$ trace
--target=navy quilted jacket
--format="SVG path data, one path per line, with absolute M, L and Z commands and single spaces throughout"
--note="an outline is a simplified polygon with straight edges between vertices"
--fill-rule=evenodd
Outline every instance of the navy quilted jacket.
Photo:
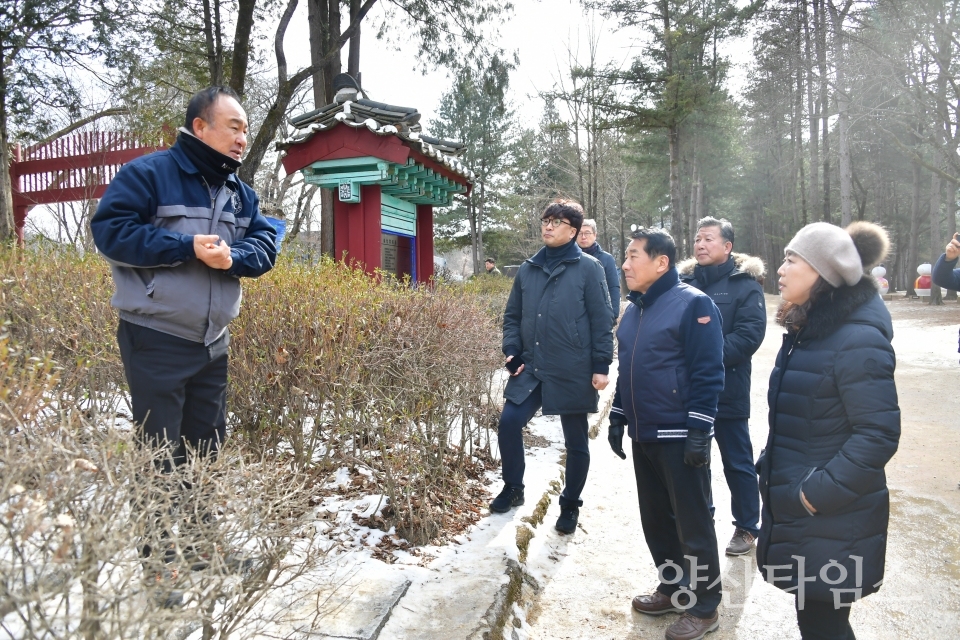
M 900 413 L 894 376 L 895 356 L 891 343 L 893 332 L 891 319 L 871 277 L 865 276 L 856 286 L 840 288 L 811 308 L 806 326 L 797 333 L 787 332 L 771 376 L 768 395 L 770 428 L 766 447 L 758 464 L 763 511 L 757 554 L 758 565 L 766 580 L 794 594 L 801 581 L 805 599 L 832 602 L 837 595 L 846 602 L 876 591 L 883 580 L 889 506 L 884 466 L 896 452 L 900 434 Z M 800 499 L 801 490 L 816 512 L 811 515 Z

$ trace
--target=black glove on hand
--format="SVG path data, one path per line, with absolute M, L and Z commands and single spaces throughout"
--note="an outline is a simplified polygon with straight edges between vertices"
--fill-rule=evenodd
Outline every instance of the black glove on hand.
M 623 448 L 622 442 L 625 429 L 625 421 L 620 417 L 611 416 L 610 423 L 608 430 L 608 441 L 614 453 L 622 459 L 626 458 Z
M 701 467 L 709 463 L 710 459 L 710 448 L 711 436 L 705 431 L 699 429 L 689 428 L 684 449 L 684 463 L 693 467 Z

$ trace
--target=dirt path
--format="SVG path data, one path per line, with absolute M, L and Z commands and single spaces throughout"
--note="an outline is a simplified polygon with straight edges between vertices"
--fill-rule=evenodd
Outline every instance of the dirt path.
M 960 308 L 956 303 L 934 309 L 917 301 L 894 300 L 888 303 L 894 319 L 899 401 L 903 416 L 900 449 L 887 468 L 892 504 L 885 584 L 881 591 L 854 606 L 851 621 L 859 639 L 960 638 L 960 392 L 960 368 L 957 342 Z M 614 457 L 602 435 L 592 443 L 592 464 L 581 513 L 581 530 L 565 539 L 549 531 L 539 563 L 541 571 L 549 577 L 527 613 L 527 621 L 516 635 L 544 639 L 574 638 L 611 639 L 659 638 L 676 617 L 651 618 L 631 611 L 630 598 L 654 589 L 658 579 L 641 534 L 631 463 Z M 752 554 L 743 558 L 722 558 L 725 591 L 720 630 L 708 636 L 709 640 L 798 638 L 792 596 L 769 586 L 761 579 Z M 751 436 L 757 453 L 767 438 L 765 391 L 783 331 L 771 321 L 778 298 L 767 297 L 770 319 L 766 338 L 754 361 Z M 713 475 L 718 540 L 721 551 L 732 534 L 729 497 L 717 455 Z

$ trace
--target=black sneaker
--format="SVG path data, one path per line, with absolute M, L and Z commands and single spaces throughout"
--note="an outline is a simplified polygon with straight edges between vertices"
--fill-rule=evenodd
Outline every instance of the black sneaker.
M 578 506 L 569 506 L 565 507 L 561 507 L 561 514 L 556 523 L 555 527 L 557 531 L 566 534 L 572 534 L 576 529 L 578 520 L 579 510 Z
M 489 507 L 491 512 L 501 513 L 505 513 L 513 508 L 524 504 L 524 488 L 512 485 L 505 485 L 501 492 L 491 503 Z

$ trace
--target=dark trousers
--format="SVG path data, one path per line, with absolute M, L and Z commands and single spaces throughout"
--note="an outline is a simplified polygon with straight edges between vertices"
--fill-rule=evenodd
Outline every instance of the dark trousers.
M 659 592 L 669 596 L 679 590 L 692 591 L 696 598 L 688 612 L 698 617 L 710 617 L 721 602 L 720 566 L 716 535 L 709 505 L 710 477 L 709 465 L 697 468 L 686 465 L 683 460 L 684 440 L 662 442 L 640 443 L 633 441 L 633 457 L 643 532 L 650 552 L 660 574 Z
M 726 481 L 731 494 L 731 503 L 734 525 L 749 532 L 756 538 L 759 534 L 760 507 L 758 482 L 747 419 L 724 419 L 716 418 L 714 425 L 715 441 L 720 452 Z
M 798 624 L 803 640 L 856 640 L 849 619 L 851 610 L 849 606 L 835 608 L 833 602 L 822 602 L 805 599 L 803 610 L 799 609 L 798 601 L 795 600 Z
M 229 337 L 227 332 L 213 344 L 207 346 L 121 320 L 116 334 L 131 395 L 133 418 L 145 442 L 171 447 L 172 459 L 176 465 L 185 462 L 187 445 L 204 455 L 215 455 L 225 437 L 227 373 Z
M 499 422 L 498 431 L 499 450 L 502 462 L 502 477 L 506 484 L 522 487 L 525 467 L 522 430 L 533 417 L 542 405 L 541 385 L 538 385 L 521 405 L 506 400 Z M 559 499 L 560 506 L 582 506 L 580 495 L 585 484 L 590 462 L 587 413 L 560 415 L 566 451 L 565 487 Z

